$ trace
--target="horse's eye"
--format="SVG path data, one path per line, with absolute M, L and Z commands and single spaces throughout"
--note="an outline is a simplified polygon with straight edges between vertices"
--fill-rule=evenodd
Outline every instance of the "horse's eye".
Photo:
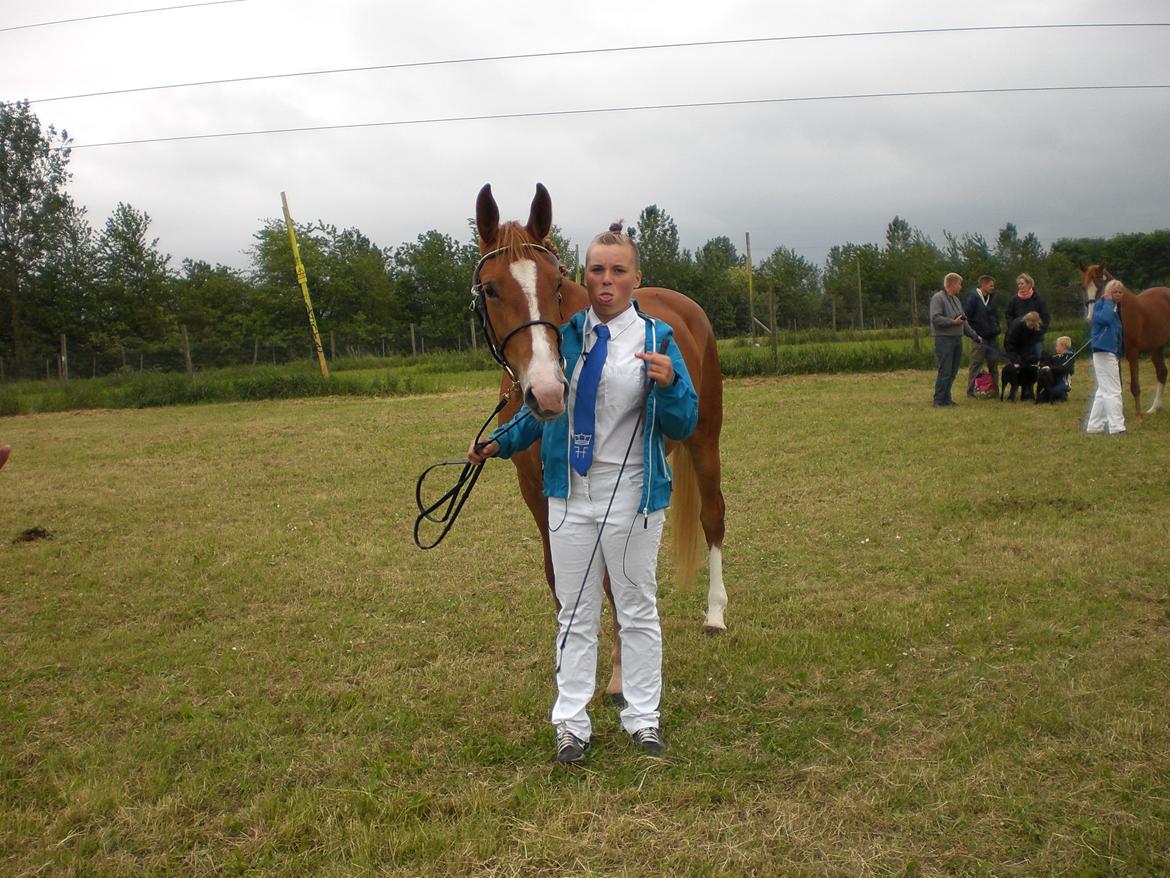
M 486 297 L 490 299 L 499 299 L 497 288 L 490 282 L 483 285 L 483 292 Z

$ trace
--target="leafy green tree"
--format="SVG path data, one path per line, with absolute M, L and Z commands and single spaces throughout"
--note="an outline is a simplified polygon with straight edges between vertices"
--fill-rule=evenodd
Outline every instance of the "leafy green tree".
M 395 306 L 393 313 L 400 329 L 396 347 L 401 350 L 410 350 L 409 327 L 413 323 L 423 332 L 429 348 L 441 346 L 454 348 L 466 343 L 469 337 L 468 291 L 473 270 L 478 259 L 478 248 L 472 244 L 462 244 L 445 234 L 432 230 L 418 236 L 415 242 L 401 245 L 394 253 Z
M 274 359 L 314 357 L 311 335 L 285 223 L 282 219 L 270 219 L 254 236 L 254 243 L 249 252 L 251 259 L 250 279 L 252 288 L 246 324 L 253 335 L 253 350 L 267 349 Z M 318 286 L 326 277 L 326 244 L 318 226 L 294 223 L 300 256 L 306 272 L 311 296 L 321 332 L 329 332 L 321 308 Z
M 654 204 L 643 209 L 639 217 L 634 236 L 640 251 L 644 286 L 665 287 L 685 291 L 687 273 L 684 256 L 680 249 L 677 225 L 669 215 Z
M 129 347 L 141 352 L 156 350 L 166 345 L 172 352 L 177 350 L 169 267 L 170 257 L 157 250 L 158 239 L 149 239 L 150 216 L 124 203 L 119 203 L 109 218 L 97 242 L 96 261 L 100 292 L 98 337 L 119 350 L 124 359 Z
M 862 325 L 873 326 L 868 312 L 869 302 L 876 301 L 874 291 L 876 280 L 883 269 L 882 252 L 876 245 L 847 243 L 833 246 L 828 253 L 822 277 L 825 292 L 835 313 L 835 327 L 839 328 L 846 325 L 856 327 Z M 861 301 L 859 302 L 859 283 Z
M 65 189 L 71 177 L 68 168 L 70 139 L 64 130 L 59 134 L 53 126 L 44 127 L 25 101 L 16 103 L 0 103 L 0 297 L 3 313 L 0 317 L 0 352 L 14 359 L 18 370 L 27 368 L 43 354 L 46 340 L 34 331 L 39 317 L 35 312 L 38 278 L 60 248 L 63 231 L 73 207 Z
M 757 290 L 763 295 L 757 295 L 758 316 L 763 323 L 768 324 L 768 294 L 774 292 L 776 304 L 776 321 L 778 329 L 805 328 L 820 324 L 824 300 L 820 287 L 820 273 L 817 267 L 789 248 L 777 247 L 760 265 L 757 272 Z
M 741 289 L 732 280 L 732 270 L 744 263 L 731 240 L 723 235 L 708 241 L 697 251 L 693 268 L 684 291 L 704 308 L 718 336 L 729 336 L 749 329 L 748 307 L 746 286 Z
M 887 228 L 886 246 L 882 254 L 882 263 L 871 285 L 873 296 L 866 303 L 867 324 L 882 323 L 890 325 L 904 325 L 910 321 L 913 295 L 921 305 L 924 300 L 923 293 L 937 289 L 945 272 L 949 270 L 940 251 L 930 238 L 896 215 Z
M 177 323 L 187 327 L 194 362 L 199 366 L 223 366 L 244 361 L 253 350 L 250 314 L 251 286 L 239 271 L 220 265 L 213 267 L 206 262 L 187 259 L 173 285 L 176 309 L 175 316 Z

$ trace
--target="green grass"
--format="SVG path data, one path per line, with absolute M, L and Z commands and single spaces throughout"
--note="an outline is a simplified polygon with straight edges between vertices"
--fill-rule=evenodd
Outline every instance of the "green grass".
M 1163 875 L 1170 869 L 1170 664 L 1170 606 L 1165 547 L 1169 415 L 1154 416 L 1122 438 L 1086 437 L 1077 430 L 1090 378 L 1078 376 L 1071 404 L 1054 407 L 985 402 L 931 409 L 932 371 L 732 381 L 727 384 L 724 450 L 730 631 L 719 639 L 703 636 L 700 593 L 678 588 L 663 561 L 667 758 L 636 756 L 609 707 L 595 703 L 596 741 L 586 770 L 559 770 L 549 763 L 553 609 L 540 572 L 540 547 L 507 463 L 490 464 L 455 531 L 439 549 L 423 554 L 411 544 L 414 477 L 427 463 L 460 454 L 495 398 L 489 387 L 424 397 L 336 398 L 11 417 L 0 424 L 14 455 L 0 478 L 0 875 L 973 875 Z M 52 538 L 12 543 L 33 526 Z

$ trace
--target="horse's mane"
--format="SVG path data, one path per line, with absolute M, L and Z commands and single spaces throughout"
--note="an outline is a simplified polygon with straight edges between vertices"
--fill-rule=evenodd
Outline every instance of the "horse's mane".
M 503 250 L 508 264 L 523 259 L 530 258 L 524 249 L 525 245 L 534 243 L 547 249 L 555 255 L 558 262 L 562 261 L 557 247 L 549 237 L 541 241 L 535 241 L 524 226 L 516 221 L 508 221 L 498 227 L 493 249 Z M 562 267 L 562 273 L 566 270 Z

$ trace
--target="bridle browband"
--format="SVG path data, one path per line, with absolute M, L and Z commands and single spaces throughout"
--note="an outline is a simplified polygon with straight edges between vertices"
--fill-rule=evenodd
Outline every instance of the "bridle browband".
M 490 251 L 482 256 L 475 267 L 471 289 L 471 298 L 470 309 L 474 311 L 478 317 L 490 352 L 495 360 L 502 366 L 514 383 L 518 380 L 506 357 L 506 348 L 509 341 L 520 331 L 533 326 L 545 326 L 552 330 L 557 340 L 556 349 L 559 356 L 562 342 L 562 335 L 559 324 L 543 319 L 530 320 L 517 325 L 504 336 L 502 340 L 498 338 L 490 319 L 485 298 L 484 287 L 480 279 L 481 270 L 485 263 L 496 256 L 514 249 L 510 247 L 502 247 Z M 557 270 L 558 280 L 555 294 L 559 308 L 561 300 L 561 289 L 564 273 L 559 258 L 552 250 L 539 244 L 526 242 L 517 246 L 541 251 L 551 258 Z

